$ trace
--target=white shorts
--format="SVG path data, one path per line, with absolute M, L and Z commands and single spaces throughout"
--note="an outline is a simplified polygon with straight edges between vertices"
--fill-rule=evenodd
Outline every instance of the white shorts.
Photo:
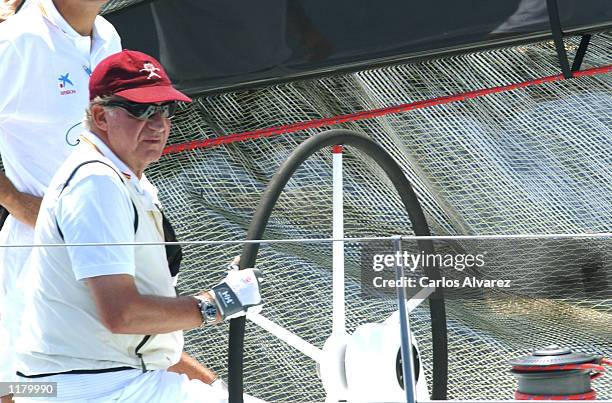
M 169 402 L 186 403 L 228 403 L 227 393 L 202 382 L 198 380 L 189 380 L 186 375 L 160 370 L 143 373 L 139 370 L 128 370 L 110 373 L 81 375 L 71 374 L 32 379 L 33 382 L 57 382 L 57 388 L 58 394 L 56 398 L 15 398 L 15 402 L 36 402 L 93 403 L 113 402 L 136 403 L 165 403 Z M 245 395 L 245 402 L 250 403 L 264 402 Z

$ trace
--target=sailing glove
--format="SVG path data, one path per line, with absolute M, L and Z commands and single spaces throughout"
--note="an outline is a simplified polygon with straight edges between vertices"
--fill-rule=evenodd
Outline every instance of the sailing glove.
M 261 307 L 262 301 L 260 293 L 260 281 L 261 273 L 259 269 L 249 269 L 239 270 L 229 270 L 227 275 L 224 280 L 212 288 L 217 306 L 222 319 L 227 320 L 243 316 L 248 312 L 252 312 L 257 313 L 261 312 Z

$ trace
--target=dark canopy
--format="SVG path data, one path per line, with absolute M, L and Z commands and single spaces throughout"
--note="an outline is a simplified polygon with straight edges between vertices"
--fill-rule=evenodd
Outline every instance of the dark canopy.
M 105 16 L 113 22 L 122 36 L 124 47 L 144 51 L 158 57 L 180 89 L 190 94 L 218 91 L 335 72 L 355 70 L 370 66 L 430 58 L 446 54 L 544 39 L 551 37 L 546 0 L 439 0 L 427 1 L 387 0 L 378 2 L 369 0 L 205 0 L 159 0 L 132 4 L 126 8 L 108 12 Z M 612 27 L 612 7 L 609 0 L 558 0 L 559 12 L 564 33 L 573 34 L 605 30 Z

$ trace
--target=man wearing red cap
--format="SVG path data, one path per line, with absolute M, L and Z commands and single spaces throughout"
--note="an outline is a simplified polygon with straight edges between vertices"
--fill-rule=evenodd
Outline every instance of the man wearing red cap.
M 86 113 L 87 130 L 81 137 L 81 142 L 56 173 L 43 199 L 35 232 L 35 243 L 68 245 L 64 247 L 34 248 L 26 275 L 25 306 L 20 340 L 17 346 L 19 375 L 24 381 L 57 382 L 58 401 L 193 402 L 226 402 L 227 396 L 204 383 L 166 370 L 179 361 L 183 347 L 182 331 L 243 315 L 249 310 L 260 308 L 261 301 L 257 271 L 252 269 L 230 271 L 225 279 L 211 290 L 194 296 L 177 297 L 163 246 L 150 244 L 163 242 L 161 214 L 154 202 L 156 190 L 144 176 L 146 166 L 160 158 L 168 136 L 177 101 L 190 102 L 189 98 L 173 88 L 164 69 L 154 58 L 140 52 L 123 51 L 103 60 L 93 72 L 89 83 L 90 103 Z M 105 244 L 94 246 L 68 246 L 88 243 Z

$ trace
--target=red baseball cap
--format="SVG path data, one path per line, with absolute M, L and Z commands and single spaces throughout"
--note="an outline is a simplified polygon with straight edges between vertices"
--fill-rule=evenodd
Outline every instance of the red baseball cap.
M 190 98 L 174 88 L 167 74 L 159 62 L 154 58 L 141 52 L 128 50 L 124 50 L 106 58 L 99 63 L 92 73 L 89 82 L 90 101 L 97 96 L 115 95 L 133 102 L 142 103 L 153 103 L 175 101 L 191 102 Z

